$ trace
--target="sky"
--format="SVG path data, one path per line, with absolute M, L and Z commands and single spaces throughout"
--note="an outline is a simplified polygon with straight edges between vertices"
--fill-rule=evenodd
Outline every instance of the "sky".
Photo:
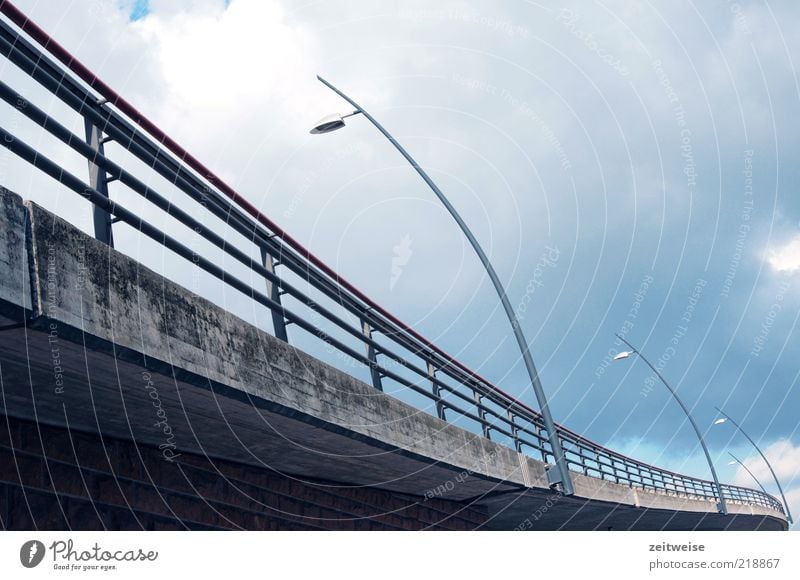
M 690 408 L 705 437 L 723 481 L 753 486 L 746 471 L 728 464 L 729 450 L 743 460 L 770 492 L 776 490 L 753 448 L 729 423 L 712 427 L 718 405 L 739 422 L 774 461 L 796 514 L 800 514 L 799 342 L 796 338 L 800 301 L 800 198 L 797 194 L 800 89 L 793 55 L 800 54 L 798 3 L 718 0 L 710 2 L 438 2 L 283 2 L 276 0 L 76 0 L 62 3 L 16 0 L 16 5 L 162 128 L 329 265 L 417 330 L 506 390 L 533 404 L 525 370 L 492 286 L 459 229 L 408 164 L 362 117 L 348 119 L 346 129 L 322 136 L 309 135 L 308 129 L 325 114 L 350 112 L 347 105 L 315 79 L 319 73 L 376 116 L 431 175 L 471 227 L 493 261 L 526 334 L 556 420 L 591 439 L 645 461 L 700 477 L 711 476 L 694 433 L 679 407 L 641 360 L 610 361 L 624 346 L 614 336 L 621 333 L 656 366 Z M 88 208 L 6 154 L 0 164 L 2 184 L 89 229 Z M 36 103 L 81 131 L 80 120 L 4 62 L 1 74 Z M 171 265 L 158 249 L 120 226 L 116 246 L 158 269 Z M 80 174 L 86 167 L 21 120 L 11 120 L 17 130 Z M 136 207 L 135 198 L 112 185 L 112 194 Z M 110 144 L 109 156 L 120 161 L 127 154 Z

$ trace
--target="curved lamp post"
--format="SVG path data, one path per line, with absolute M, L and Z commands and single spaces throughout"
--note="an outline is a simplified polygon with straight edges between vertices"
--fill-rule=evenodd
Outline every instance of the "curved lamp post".
M 326 133 L 345 127 L 344 118 L 361 113 L 404 157 L 430 188 L 457 223 L 481 261 L 499 297 L 505 312 L 510 322 L 519 347 L 545 424 L 552 453 L 555 459 L 557 470 L 552 469 L 548 470 L 548 478 L 550 485 L 560 484 L 564 495 L 572 495 L 574 491 L 568 467 L 552 415 L 525 337 L 515 313 L 509 301 L 503 286 L 488 258 L 476 238 L 456 210 L 431 178 L 389 132 L 373 117 L 355 102 L 331 84 L 318 75 L 318 80 L 350 104 L 355 110 L 351 113 L 344 115 L 329 115 L 316 124 L 311 131 L 312 135 Z
M 781 494 L 789 523 L 793 524 L 792 516 L 781 485 L 771 465 L 764 454 L 755 442 L 742 428 L 737 422 L 719 408 L 715 406 L 715 409 L 724 417 L 717 419 L 714 423 L 714 425 L 725 423 L 729 421 L 743 434 L 759 453 L 769 469 Z
M 730 465 L 734 465 L 738 464 L 746 471 L 757 484 L 762 491 L 766 494 L 767 493 L 765 489 L 761 483 L 751 471 L 747 467 L 744 463 L 731 453 L 729 451 L 729 455 L 734 459 L 727 464 Z
M 621 336 L 619 334 L 615 335 L 632 350 L 624 351 L 617 354 L 613 360 L 620 360 L 628 358 L 633 355 L 637 355 L 645 362 L 661 381 L 681 407 L 689 420 L 696 433 L 705 454 L 714 482 L 719 500 L 718 507 L 720 513 L 727 514 L 727 508 L 720 483 L 715 469 L 702 435 L 689 410 L 674 390 L 659 372 L 642 353 Z

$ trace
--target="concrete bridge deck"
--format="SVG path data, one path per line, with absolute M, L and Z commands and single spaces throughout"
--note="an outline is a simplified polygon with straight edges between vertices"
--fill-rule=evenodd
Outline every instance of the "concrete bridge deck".
M 780 530 L 788 527 L 783 514 L 766 508 L 729 502 L 730 515 L 719 515 L 712 502 L 641 490 L 574 473 L 576 496 L 563 497 L 547 487 L 545 464 L 409 406 L 279 340 L 100 243 L 36 205 L 4 190 L 0 195 L 0 359 L 3 414 L 64 430 L 64 446 L 70 446 L 68 430 L 131 443 L 159 452 L 164 462 L 178 464 L 187 457 L 203 457 L 252 467 L 297 480 L 324 481 L 341 489 L 373 489 L 414 499 L 420 506 L 430 501 L 449 501 L 453 511 L 472 509 L 486 516 L 472 527 L 483 529 L 695 529 Z

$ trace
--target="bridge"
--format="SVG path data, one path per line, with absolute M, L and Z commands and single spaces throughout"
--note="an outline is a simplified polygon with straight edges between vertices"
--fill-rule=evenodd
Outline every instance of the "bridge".
M 0 54 L 70 108 L 87 130 L 80 136 L 1 80 L 0 97 L 22 117 L 87 161 L 88 180 L 72 173 L 19 136 L 4 119 L 0 140 L 7 151 L 53 179 L 53 185 L 93 204 L 95 237 L 5 188 L 0 195 L 0 388 L 3 424 L 0 430 L 0 516 L 4 529 L 360 529 L 785 530 L 788 524 L 780 501 L 763 491 L 723 484 L 729 514 L 719 514 L 714 483 L 672 472 L 614 452 L 562 426 L 557 427 L 576 491 L 567 497 L 547 476 L 555 461 L 541 415 L 456 360 L 346 281 L 164 133 L 14 7 L 1 2 Z M 114 246 L 113 228 L 128 227 L 161 246 L 164 252 L 218 283 L 257 314 L 250 321 L 144 266 Z M 106 157 L 104 145 L 111 140 L 142 162 L 135 171 Z M 149 203 L 147 211 L 134 211 L 109 195 L 109 182 Z M 181 191 L 180 202 L 153 188 L 145 170 Z M 161 229 L 151 217 L 157 210 L 172 226 Z

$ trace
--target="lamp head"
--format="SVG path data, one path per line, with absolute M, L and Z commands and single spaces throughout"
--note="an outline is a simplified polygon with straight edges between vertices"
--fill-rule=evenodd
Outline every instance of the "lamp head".
M 310 131 L 311 134 L 322 134 L 331 132 L 339 129 L 345 127 L 345 123 L 341 114 L 332 114 L 324 117 L 318 121 Z

